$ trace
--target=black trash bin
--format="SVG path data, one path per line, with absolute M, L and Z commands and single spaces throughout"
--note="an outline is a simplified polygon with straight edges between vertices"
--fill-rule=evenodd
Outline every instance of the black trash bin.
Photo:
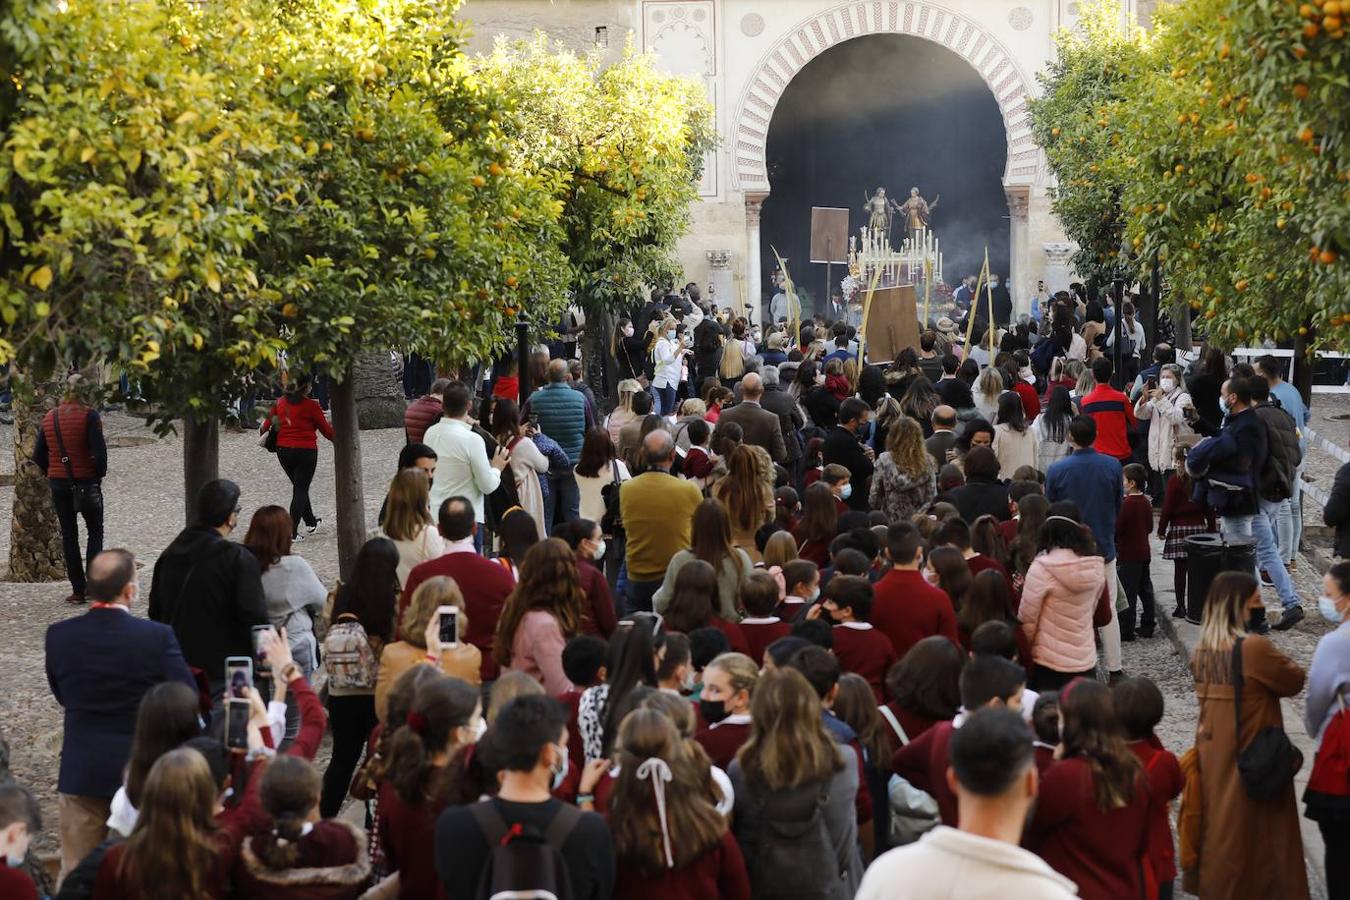
M 1198 625 L 1202 619 L 1205 599 L 1211 582 L 1219 573 L 1229 571 L 1241 571 L 1256 576 L 1256 544 L 1253 538 L 1240 536 L 1226 537 L 1219 534 L 1199 534 L 1186 538 L 1187 562 L 1187 621 Z

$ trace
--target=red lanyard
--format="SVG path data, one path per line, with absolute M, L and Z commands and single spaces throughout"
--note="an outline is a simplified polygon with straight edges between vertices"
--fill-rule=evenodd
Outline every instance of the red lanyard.
M 113 602 L 103 602 L 100 601 L 91 603 L 89 608 L 92 610 L 114 608 L 121 608 L 120 604 Z

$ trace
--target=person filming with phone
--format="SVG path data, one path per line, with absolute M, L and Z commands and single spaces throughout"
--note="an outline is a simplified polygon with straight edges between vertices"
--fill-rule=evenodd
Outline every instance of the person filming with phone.
M 145 693 L 159 682 L 178 681 L 196 691 L 196 685 L 172 630 L 166 625 L 148 621 L 133 611 L 140 598 L 134 556 L 124 549 L 104 550 L 90 561 L 86 591 L 92 606 L 86 614 L 50 625 L 46 635 L 46 674 L 53 694 L 64 709 L 64 725 L 58 782 L 61 849 L 60 879 L 107 836 L 106 820 L 130 755 L 138 708 Z

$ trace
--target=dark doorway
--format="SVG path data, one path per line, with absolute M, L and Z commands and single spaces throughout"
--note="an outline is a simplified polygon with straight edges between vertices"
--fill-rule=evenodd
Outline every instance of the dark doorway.
M 932 223 L 944 254 L 944 281 L 955 286 L 964 274 L 978 272 L 987 244 L 994 273 L 1007 278 L 1010 252 L 1008 209 L 1002 183 L 1008 148 L 998 103 L 979 73 L 963 58 L 930 40 L 904 35 L 871 35 L 846 41 L 815 58 L 792 79 L 776 106 L 768 132 L 766 158 L 771 191 L 762 208 L 761 235 L 766 292 L 776 263 L 770 244 L 789 260 L 789 269 L 799 288 L 814 301 L 824 292 L 825 266 L 808 264 L 811 206 L 850 207 L 850 236 L 868 222 L 863 202 L 878 185 L 902 203 L 915 185 L 929 202 L 941 195 Z M 899 246 L 902 226 L 897 219 L 890 239 Z M 835 265 L 832 275 L 836 286 L 846 273 Z

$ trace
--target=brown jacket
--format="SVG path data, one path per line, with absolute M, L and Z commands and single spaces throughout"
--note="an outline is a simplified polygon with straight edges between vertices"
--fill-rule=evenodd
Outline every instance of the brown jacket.
M 375 691 L 375 705 L 378 721 L 384 722 L 388 706 L 388 693 L 399 676 L 427 658 L 427 651 L 403 640 L 386 646 L 380 656 L 380 664 Z M 481 684 L 481 654 L 478 647 L 462 641 L 457 647 L 442 649 L 441 669 L 445 674 L 461 679 L 475 686 Z
M 722 411 L 718 420 L 718 426 L 728 423 L 734 423 L 741 427 L 743 432 L 743 443 L 761 447 L 767 451 L 775 462 L 784 462 L 788 457 L 779 416 L 763 408 L 757 401 L 744 401 Z
M 1207 900 L 1243 900 L 1255 897 L 1279 897 L 1283 900 L 1298 900 L 1309 896 L 1294 783 L 1276 799 L 1258 802 L 1249 797 L 1236 768 L 1239 749 L 1246 746 L 1263 726 L 1283 726 L 1280 698 L 1296 695 L 1303 687 L 1306 672 L 1261 635 L 1247 635 L 1242 646 L 1243 675 L 1240 741 L 1237 732 L 1230 652 L 1197 650 L 1192 661 L 1199 711 L 1196 738 L 1202 810 L 1195 866 L 1183 872 L 1183 887 Z

